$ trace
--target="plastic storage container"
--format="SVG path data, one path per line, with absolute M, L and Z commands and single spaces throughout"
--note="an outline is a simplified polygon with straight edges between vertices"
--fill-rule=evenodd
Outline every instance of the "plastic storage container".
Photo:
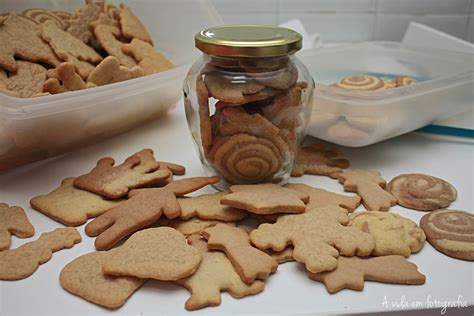
M 317 83 L 315 90 L 311 119 L 307 132 L 311 135 L 324 140 L 349 147 L 361 147 L 403 134 L 429 124 L 435 120 L 449 117 L 474 108 L 474 55 L 447 51 L 403 47 L 400 43 L 384 42 L 368 42 L 301 52 L 298 56 L 307 67 Z M 419 83 L 399 88 L 372 92 L 349 91 L 330 86 L 344 77 L 357 74 L 370 74 L 390 78 L 405 74 L 416 79 Z
M 185 108 L 188 124 L 204 168 L 209 175 L 220 175 L 221 180 L 215 187 L 225 191 L 231 184 L 246 184 L 268 182 L 284 184 L 288 181 L 297 149 L 305 134 L 305 127 L 309 119 L 314 83 L 309 73 L 302 63 L 295 57 L 295 52 L 301 48 L 303 38 L 296 32 L 282 27 L 255 25 L 229 25 L 207 29 L 196 35 L 196 45 L 204 54 L 193 64 L 183 85 Z
M 78 147 L 97 142 L 153 120 L 167 112 L 182 96 L 181 86 L 190 63 L 200 55 L 193 47 L 194 35 L 201 29 L 222 23 L 220 17 L 208 0 L 179 0 L 144 1 L 122 0 L 124 1 L 109 1 L 116 4 L 123 2 L 130 6 L 147 28 L 154 41 L 156 47 L 168 57 L 177 67 L 167 71 L 148 76 L 90 89 L 28 99 L 13 98 L 0 93 L 0 171 L 16 166 L 60 154 Z M 25 1 L 3 0 L 0 4 L 0 11 L 21 11 L 28 8 L 39 8 L 73 11 L 83 5 L 84 1 Z

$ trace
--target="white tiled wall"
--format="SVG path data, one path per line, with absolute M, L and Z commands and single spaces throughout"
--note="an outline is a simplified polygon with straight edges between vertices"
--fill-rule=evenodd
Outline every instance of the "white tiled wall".
M 299 18 L 304 24 L 310 33 L 319 32 L 324 41 L 334 42 L 347 41 L 380 40 L 401 40 L 404 33 L 410 21 L 420 22 L 461 38 L 474 42 L 474 0 L 211 0 L 218 10 L 225 23 L 233 24 L 238 23 L 277 24 L 293 18 Z

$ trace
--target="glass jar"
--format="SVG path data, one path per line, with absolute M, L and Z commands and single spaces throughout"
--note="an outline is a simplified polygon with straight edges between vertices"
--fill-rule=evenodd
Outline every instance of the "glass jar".
M 231 25 L 210 28 L 197 34 L 195 38 L 195 46 L 203 52 L 203 56 L 193 64 L 184 82 L 184 98 L 187 121 L 201 160 L 207 173 L 221 176 L 221 182 L 216 185 L 217 189 L 224 190 L 233 184 L 273 183 L 284 184 L 289 178 L 296 152 L 305 135 L 305 128 L 310 116 L 314 83 L 307 69 L 293 54 L 301 48 L 302 42 L 301 35 L 289 29 L 273 26 L 245 25 Z

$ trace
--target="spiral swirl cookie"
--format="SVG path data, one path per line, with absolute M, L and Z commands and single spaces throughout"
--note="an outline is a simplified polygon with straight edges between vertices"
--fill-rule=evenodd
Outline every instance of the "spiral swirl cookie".
M 474 215 L 465 211 L 442 209 L 430 213 L 423 216 L 420 221 L 420 225 L 427 237 L 428 242 L 437 250 L 449 256 L 456 258 L 470 261 L 474 261 Z
M 214 165 L 224 179 L 231 183 L 257 183 L 270 178 L 282 167 L 282 158 L 278 148 L 268 139 L 247 134 L 236 134 L 229 137 L 224 137 L 215 142 L 214 147 L 211 151 L 213 158 Z
M 21 15 L 39 24 L 44 24 L 48 21 L 52 21 L 55 24 L 60 28 L 64 30 L 69 26 L 69 23 L 61 17 L 61 13 L 58 14 L 52 11 L 49 11 L 44 9 L 40 9 L 32 8 L 33 9 L 28 9 L 22 12 Z
M 423 211 L 430 211 L 447 207 L 457 198 L 457 191 L 451 184 L 441 179 L 431 176 L 423 174 L 402 174 L 391 180 L 387 187 L 388 191 L 397 198 L 397 203 L 402 206 L 413 209 Z
M 407 76 L 398 76 L 394 81 L 396 85 L 396 87 L 400 87 L 409 85 L 416 84 L 417 82 L 415 79 Z
M 332 86 L 340 88 L 347 90 L 368 91 L 377 91 L 387 89 L 388 87 L 387 83 L 384 80 L 374 76 L 366 75 L 356 75 L 350 76 L 344 78 Z

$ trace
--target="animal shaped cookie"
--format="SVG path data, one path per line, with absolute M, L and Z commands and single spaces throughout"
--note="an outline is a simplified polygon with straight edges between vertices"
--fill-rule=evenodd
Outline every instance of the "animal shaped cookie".
M 299 149 L 293 168 L 291 175 L 294 177 L 298 177 L 304 174 L 321 175 L 330 177 L 336 179 L 340 173 L 342 173 L 344 169 L 348 168 L 350 164 L 348 160 L 343 158 L 338 158 L 340 155 L 340 151 L 333 149 L 327 150 L 322 144 L 314 144 L 312 145 L 306 146 Z
M 388 211 L 391 206 L 395 205 L 398 200 L 388 192 L 384 190 L 386 183 L 378 171 L 363 169 L 355 169 L 351 171 L 340 173 L 338 176 L 339 182 L 343 184 L 346 191 L 357 192 L 362 198 L 362 202 L 368 211 Z
M 275 260 L 266 253 L 251 246 L 249 235 L 244 229 L 223 224 L 217 224 L 216 226 L 205 229 L 202 234 L 208 241 L 208 248 L 224 251 L 242 280 L 247 283 L 251 283 L 258 279 L 264 279 L 268 278 L 270 274 L 276 271 L 278 264 Z
M 91 192 L 75 188 L 73 185 L 74 178 L 67 178 L 62 181 L 60 186 L 48 194 L 35 197 L 30 201 L 31 206 L 42 213 L 68 226 L 78 226 L 84 224 L 88 218 L 96 217 L 104 213 L 118 204 L 126 200 L 123 199 L 110 200 Z
M 356 228 L 343 226 L 348 223 L 347 211 L 336 206 L 326 206 L 328 207 L 308 209 L 304 214 L 288 214 L 280 216 L 275 224 L 262 224 L 250 233 L 250 237 L 253 244 L 261 250 L 271 249 L 275 251 L 282 251 L 289 245 L 294 245 L 293 257 L 296 261 L 304 263 L 308 271 L 315 273 L 334 270 L 337 266 L 337 259 L 338 255 L 351 256 L 368 256 L 373 250 L 375 245 L 373 237 L 369 234 L 363 232 Z
M 12 71 L 9 75 L 0 68 L 0 91 L 8 95 L 16 97 L 24 98 L 37 96 L 38 94 L 42 93 L 43 85 L 46 79 L 46 68 L 39 64 L 26 61 L 16 60 L 17 70 L 14 74 Z
M 204 220 L 197 218 L 193 218 L 185 220 L 179 219 L 180 218 L 170 219 L 162 218 L 159 223 L 163 226 L 166 226 L 174 228 L 181 232 L 183 235 L 188 236 L 196 234 L 201 234 L 207 227 L 212 227 L 220 223 L 225 224 L 232 226 L 236 226 L 235 222 L 224 222 L 217 220 Z
M 221 302 L 220 291 L 226 291 L 234 297 L 238 298 L 259 293 L 264 289 L 264 283 L 258 280 L 248 284 L 242 281 L 229 260 L 222 252 L 209 250 L 205 241 L 201 239 L 199 235 L 193 235 L 188 238 L 188 243 L 200 251 L 202 255 L 202 259 L 198 269 L 194 274 L 186 278 L 175 282 L 187 288 L 191 293 L 191 297 L 186 301 L 185 306 L 187 310 L 194 310 L 210 306 L 218 306 Z
M 257 184 L 255 185 L 234 185 L 230 187 L 231 193 L 221 198 L 221 204 L 241 209 L 244 209 L 252 213 L 259 214 L 288 213 L 303 213 L 306 207 L 304 203 L 309 201 L 309 197 L 308 194 L 297 191 L 274 184 Z
M 145 27 L 128 6 L 121 2 L 119 12 L 119 19 L 123 36 L 131 40 L 135 39 L 139 39 L 147 42 L 153 45 L 153 42 Z
M 416 265 L 406 260 L 403 256 L 393 255 L 369 258 L 349 257 L 340 256 L 338 259 L 338 265 L 336 269 L 330 272 L 314 273 L 308 272 L 308 276 L 312 279 L 324 283 L 328 292 L 332 294 L 346 288 L 359 291 L 362 291 L 364 287 L 364 281 L 375 281 L 385 283 L 412 285 L 420 285 L 425 283 L 426 277 L 418 271 Z
M 200 196 L 179 198 L 178 201 L 181 208 L 181 214 L 180 218 L 185 219 L 196 217 L 206 220 L 236 221 L 244 218 L 248 213 L 244 210 L 220 204 L 221 199 L 225 197 L 228 194 L 224 192 L 217 192 L 219 193 L 205 194 Z
M 319 208 L 329 206 L 337 206 L 345 209 L 349 212 L 353 211 L 360 205 L 361 201 L 360 196 L 351 196 L 343 195 L 327 191 L 323 189 L 315 188 L 305 184 L 288 184 L 284 186 L 293 190 L 295 190 L 306 194 L 310 197 L 309 201 L 306 205 L 306 209 Z
M 240 103 L 245 101 L 244 95 L 254 94 L 264 89 L 265 85 L 258 82 L 251 78 L 242 79 L 237 81 L 230 76 L 229 77 L 220 75 L 216 73 L 209 73 L 205 75 L 204 81 L 206 85 L 211 96 L 221 101 L 228 103 Z
M 159 163 L 155 160 L 152 149 L 144 149 L 127 158 L 123 164 L 114 166 L 115 162 L 113 158 L 107 157 L 99 160 L 96 167 L 89 173 L 76 178 L 73 183 L 75 187 L 95 193 L 115 200 L 128 194 L 129 190 L 145 186 L 150 183 L 168 178 L 171 174 L 165 170 L 159 170 Z
M 101 250 L 106 250 L 111 249 L 114 245 L 127 236 L 140 229 L 157 222 L 164 213 L 167 218 L 175 218 L 180 216 L 181 209 L 176 198 L 197 190 L 207 185 L 215 183 L 219 181 L 219 177 L 197 177 L 173 181 L 161 188 L 154 188 L 134 190 L 129 193 L 129 199 L 106 212 L 86 225 L 85 230 L 86 234 L 93 237 L 97 236 L 95 243 L 96 249 Z
M 175 67 L 173 63 L 169 61 L 166 57 L 150 44 L 137 38 L 134 38 L 131 43 L 121 45 L 121 48 L 124 53 L 131 56 L 138 62 L 138 66 L 142 68 L 145 75 L 150 75 L 159 72 L 171 69 Z
M 12 72 L 17 72 L 18 66 L 15 57 L 19 57 L 24 60 L 32 62 L 40 62 L 52 66 L 58 65 L 60 61 L 51 48 L 41 37 L 41 26 L 26 18 L 22 17 L 12 11 L 8 16 L 0 20 L 0 41 L 2 44 L 0 48 L 0 67 Z
M 29 221 L 22 207 L 14 206 L 10 206 L 4 203 L 0 203 L 0 252 L 9 249 L 11 242 L 11 234 L 21 238 L 26 238 L 34 236 L 35 231 L 34 227 Z
M 119 82 L 139 77 L 144 75 L 143 69 L 137 66 L 130 68 L 125 67 L 120 65 L 119 61 L 116 57 L 112 56 L 107 56 L 89 75 L 86 81 L 94 84 L 98 86 Z
M 74 228 L 58 228 L 50 232 L 44 233 L 35 241 L 29 242 L 17 248 L 0 252 L 0 280 L 18 280 L 23 279 L 31 275 L 37 270 L 38 266 L 50 260 L 53 252 L 66 248 L 70 248 L 81 241 L 81 237 L 78 231 Z

